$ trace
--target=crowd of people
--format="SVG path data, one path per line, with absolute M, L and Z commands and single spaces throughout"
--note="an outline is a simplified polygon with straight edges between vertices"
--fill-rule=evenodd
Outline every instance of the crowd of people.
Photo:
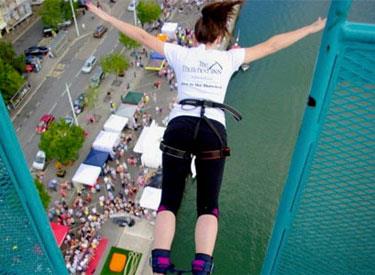
M 114 159 L 108 162 L 103 169 L 102 175 L 92 188 L 76 188 L 77 193 L 73 201 L 69 204 L 65 198 L 67 192 L 73 191 L 70 182 L 66 181 L 59 185 L 59 193 L 62 194 L 60 199 L 55 201 L 48 212 L 49 220 L 69 227 L 69 232 L 66 237 L 62 246 L 62 250 L 64 255 L 67 268 L 72 274 L 85 272 L 98 244 L 101 239 L 101 231 L 102 225 L 116 215 L 130 216 L 136 219 L 142 218 L 152 221 L 156 216 L 156 212 L 140 207 L 137 196 L 140 189 L 147 185 L 153 173 L 140 165 L 137 157 L 127 148 L 134 138 L 132 130 L 127 130 L 123 134 L 120 144 L 114 150 Z

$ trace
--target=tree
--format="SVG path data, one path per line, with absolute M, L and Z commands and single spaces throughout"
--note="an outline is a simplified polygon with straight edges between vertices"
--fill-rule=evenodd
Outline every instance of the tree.
M 55 29 L 57 29 L 59 23 L 63 22 L 64 20 L 64 15 L 62 9 L 62 0 L 45 0 L 42 5 L 42 7 L 40 11 L 40 14 L 42 21 L 44 25 L 49 26 Z
M 70 1 L 68 0 L 63 0 L 61 3 L 61 11 L 64 19 L 67 20 L 72 20 L 73 18 L 72 10 L 70 5 Z M 78 1 L 74 0 L 73 3 L 73 7 L 75 11 L 78 9 L 79 5 Z
M 139 19 L 143 27 L 145 23 L 149 23 L 154 21 L 158 19 L 160 16 L 162 11 L 158 3 L 154 0 L 141 0 L 137 6 L 136 8 L 137 12 L 138 19 Z
M 15 70 L 21 74 L 25 71 L 25 56 L 22 54 L 18 56 L 17 56 L 15 51 L 11 43 L 10 42 L 0 41 L 0 59 L 1 59 L 7 64 L 11 65 Z
M 115 81 L 117 82 L 117 76 L 122 74 L 123 72 L 127 70 L 129 65 L 128 61 L 124 56 L 119 53 L 114 53 L 110 54 L 103 57 L 100 62 L 103 70 L 106 73 L 114 73 L 116 77 Z
M 34 182 L 39 194 L 40 198 L 45 209 L 48 209 L 48 206 L 51 200 L 51 196 L 48 193 L 45 187 L 41 181 L 37 179 L 34 179 Z
M 123 45 L 125 48 L 129 50 L 138 48 L 139 46 L 140 48 L 140 44 L 136 41 L 132 39 L 124 34 L 120 32 L 119 33 L 119 40 Z
M 0 90 L 3 97 L 6 103 L 10 100 L 10 99 L 21 87 L 25 82 L 26 81 L 11 65 L 6 63 L 0 57 Z
M 74 125 L 69 126 L 62 118 L 57 122 L 53 122 L 48 130 L 42 134 L 39 146 L 39 148 L 45 152 L 48 159 L 54 159 L 63 164 L 66 164 L 77 159 L 78 159 L 78 152 L 82 146 L 84 141 L 84 131 L 81 127 Z
M 98 99 L 99 91 L 98 87 L 88 87 L 85 93 L 86 97 L 86 101 L 87 109 L 91 111 L 93 111 L 96 106 L 97 101 Z M 96 117 L 95 113 L 93 113 L 94 118 Z

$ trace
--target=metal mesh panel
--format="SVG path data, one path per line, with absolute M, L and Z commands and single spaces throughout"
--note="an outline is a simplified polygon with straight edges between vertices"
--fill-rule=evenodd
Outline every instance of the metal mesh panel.
M 285 246 L 281 249 L 275 274 L 374 274 L 375 258 L 375 104 L 375 47 L 360 48 L 354 44 L 347 47 L 336 64 L 337 78 L 331 98 L 325 99 L 330 101 L 326 115 L 322 120 L 323 125 L 317 143 L 316 149 L 304 190 L 286 239 Z
M 3 158 L 2 152 L 0 150 L 0 238 L 1 242 L 0 249 L 0 274 L 52 274 L 51 265 L 42 249 L 32 225 L 27 214 L 24 209 L 16 189 L 14 183 Z

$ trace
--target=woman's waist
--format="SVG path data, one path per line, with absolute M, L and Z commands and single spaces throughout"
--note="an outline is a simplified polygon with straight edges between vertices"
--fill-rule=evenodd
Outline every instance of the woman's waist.
M 169 116 L 169 121 L 176 117 L 183 116 L 201 117 L 201 107 L 197 107 L 188 105 L 183 106 L 179 104 L 176 104 L 172 110 Z M 225 116 L 224 111 L 220 110 L 222 109 L 206 107 L 205 110 L 204 114 L 207 118 L 212 119 L 221 123 L 225 128 Z

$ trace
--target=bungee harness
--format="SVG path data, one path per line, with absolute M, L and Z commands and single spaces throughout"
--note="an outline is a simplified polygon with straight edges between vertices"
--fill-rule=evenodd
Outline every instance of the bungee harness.
M 219 132 L 209 119 L 205 115 L 205 110 L 207 107 L 212 108 L 218 108 L 222 110 L 230 113 L 234 117 L 236 121 L 240 121 L 242 117 L 240 113 L 232 107 L 228 105 L 207 100 L 189 99 L 184 99 L 178 102 L 178 104 L 183 105 L 188 105 L 201 108 L 200 115 L 200 119 L 197 124 L 195 128 L 194 135 L 194 140 L 196 140 L 200 126 L 202 120 L 207 123 L 207 124 L 216 135 L 218 138 L 221 145 L 221 149 L 197 152 L 192 152 L 186 151 L 167 145 L 162 141 L 160 144 L 160 149 L 166 154 L 170 156 L 182 159 L 191 159 L 192 155 L 195 155 L 197 159 L 206 160 L 212 160 L 221 159 L 230 156 L 230 148 L 226 146 Z

